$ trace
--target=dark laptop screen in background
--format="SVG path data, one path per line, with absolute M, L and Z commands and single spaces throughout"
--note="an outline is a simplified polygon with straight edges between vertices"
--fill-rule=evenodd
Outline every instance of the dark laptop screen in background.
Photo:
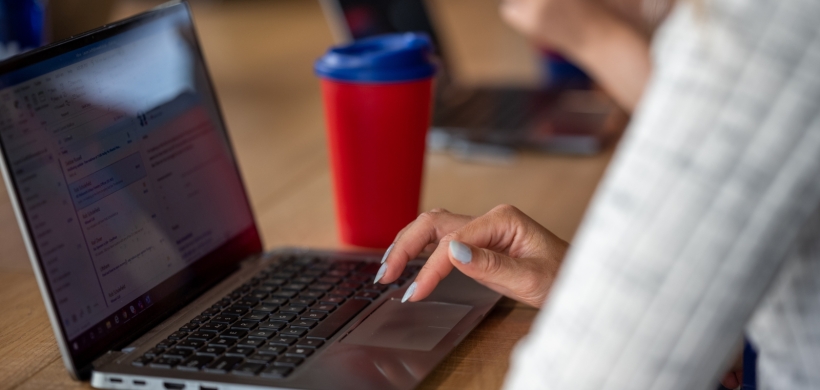
M 344 20 L 352 38 L 359 39 L 381 34 L 397 32 L 423 32 L 429 35 L 433 41 L 437 51 L 441 51 L 439 40 L 426 7 L 423 0 L 334 0 L 338 2 L 339 8 L 343 14 Z
M 201 288 L 230 265 L 261 250 L 261 244 L 195 38 L 186 5 L 178 5 L 102 31 L 88 37 L 49 50 L 0 65 L 0 136 L 4 157 L 31 242 L 71 355 L 89 358 L 112 344 L 115 338 L 168 313 L 192 287 Z

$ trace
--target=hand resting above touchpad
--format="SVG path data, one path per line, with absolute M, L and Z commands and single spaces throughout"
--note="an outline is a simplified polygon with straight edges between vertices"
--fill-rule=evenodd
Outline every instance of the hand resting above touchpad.
M 343 339 L 343 343 L 378 347 L 425 351 L 431 351 L 467 313 L 471 310 L 473 306 L 436 302 L 412 302 L 402 303 L 397 299 L 391 299 L 383 304 L 352 331 L 348 336 Z

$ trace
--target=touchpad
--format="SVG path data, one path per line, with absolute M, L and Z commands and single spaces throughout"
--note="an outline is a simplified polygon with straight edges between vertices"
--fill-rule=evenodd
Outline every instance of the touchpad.
M 425 351 L 431 351 L 465 315 L 471 310 L 473 306 L 435 302 L 412 302 L 402 303 L 397 299 L 392 299 L 383 304 L 348 335 L 341 341 L 344 343 L 380 347 Z

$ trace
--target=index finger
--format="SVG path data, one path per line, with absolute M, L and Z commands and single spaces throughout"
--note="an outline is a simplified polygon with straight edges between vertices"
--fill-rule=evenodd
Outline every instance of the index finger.
M 423 213 L 400 233 L 391 247 L 379 272 L 382 276 L 376 279 L 379 283 L 387 284 L 396 280 L 401 274 L 408 262 L 418 256 L 427 245 L 437 243 L 447 234 L 460 228 L 470 222 L 473 218 L 469 216 L 454 214 L 442 209 L 436 209 Z

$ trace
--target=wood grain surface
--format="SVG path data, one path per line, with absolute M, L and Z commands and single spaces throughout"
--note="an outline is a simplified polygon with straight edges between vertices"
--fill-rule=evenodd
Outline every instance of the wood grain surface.
M 333 41 L 316 0 L 256 0 L 252 1 L 207 1 L 193 3 L 197 28 L 263 237 L 267 248 L 285 246 L 339 247 L 333 218 L 332 197 L 318 84 L 312 73 L 312 63 Z M 581 220 L 582 214 L 609 160 L 611 151 L 594 157 L 582 158 L 520 154 L 509 164 L 482 164 L 459 161 L 448 155 L 431 153 L 427 156 L 422 209 L 441 207 L 464 214 L 482 214 L 501 202 L 513 204 L 565 239 L 571 238 Z M 89 388 L 88 383 L 72 381 L 64 368 L 7 194 L 0 190 L 0 389 L 56 389 Z M 504 26 L 496 14 L 497 0 L 439 0 L 431 3 L 457 70 L 457 79 L 465 83 L 507 83 L 526 84 L 538 81 L 538 59 L 529 45 Z M 443 389 L 495 389 L 501 387 L 513 346 L 527 332 L 538 311 L 505 299 L 420 387 Z M 117 1 L 111 20 L 131 15 L 158 4 L 150 1 Z

